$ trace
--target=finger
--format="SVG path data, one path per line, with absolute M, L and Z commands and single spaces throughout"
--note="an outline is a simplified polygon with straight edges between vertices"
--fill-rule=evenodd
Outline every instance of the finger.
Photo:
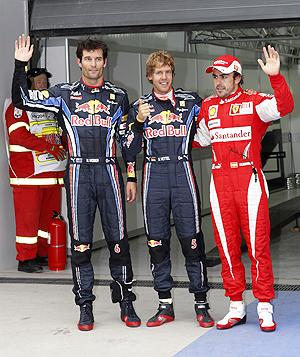
M 263 53 L 266 60 L 269 58 L 269 55 L 266 47 L 263 47 Z
M 29 53 L 32 57 L 34 47 L 33 43 L 30 47 Z
M 144 104 L 141 98 L 139 98 L 138 103 L 139 107 Z
M 264 65 L 263 61 L 261 59 L 257 59 L 257 61 L 262 69 L 263 69 Z

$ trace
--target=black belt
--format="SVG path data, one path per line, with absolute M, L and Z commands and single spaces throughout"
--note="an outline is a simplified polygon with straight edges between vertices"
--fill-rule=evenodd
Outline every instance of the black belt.
M 114 157 L 104 157 L 92 158 L 74 157 L 69 157 L 69 163 L 72 164 L 116 164 L 116 158 Z
M 167 162 L 186 161 L 191 161 L 191 159 L 189 155 L 188 154 L 185 154 L 181 155 L 177 155 L 159 156 L 161 157 L 147 155 L 145 159 L 146 159 L 147 162 Z

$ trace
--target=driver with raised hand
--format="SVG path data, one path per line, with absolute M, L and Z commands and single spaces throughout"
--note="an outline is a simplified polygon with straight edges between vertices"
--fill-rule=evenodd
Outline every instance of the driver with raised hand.
M 197 134 L 193 146 L 204 147 L 212 144 L 212 172 L 210 188 L 210 197 L 212 217 L 215 238 L 222 264 L 222 276 L 225 293 L 230 299 L 229 311 L 224 318 L 217 323 L 217 328 L 223 330 L 246 322 L 246 306 L 243 300 L 243 293 L 246 288 L 245 269 L 241 259 L 241 231 L 246 242 L 251 263 L 252 288 L 254 296 L 258 301 L 257 311 L 261 330 L 267 332 L 276 330 L 276 324 L 273 318 L 273 307 L 270 302 L 274 297 L 274 282 L 270 252 L 270 227 L 268 201 L 268 187 L 262 170 L 261 159 L 261 142 L 270 123 L 292 112 L 294 104 L 292 94 L 283 76 L 280 72 L 280 60 L 278 52 L 273 47 L 263 48 L 265 63 L 259 58 L 258 63 L 263 71 L 269 78 L 274 93 L 273 95 L 256 92 L 247 92 L 242 89 L 243 80 L 241 63 L 237 58 L 230 55 L 224 55 L 215 59 L 212 64 L 206 69 L 206 73 L 211 73 L 216 94 L 204 100 L 198 118 Z
M 81 79 L 71 84 L 63 83 L 50 88 L 49 91 L 36 91 L 28 92 L 24 67 L 32 56 L 33 50 L 29 37 L 23 35 L 16 41 L 15 60 L 15 70 L 13 79 L 12 98 L 15 105 L 27 109 L 38 111 L 51 111 L 57 114 L 59 123 L 67 137 L 69 156 L 65 179 L 67 198 L 69 229 L 71 240 L 71 259 L 74 287 L 75 302 L 80 308 L 79 329 L 85 331 L 93 329 L 94 321 L 92 304 L 95 299 L 93 292 L 94 274 L 91 260 L 95 214 L 97 207 L 100 211 L 102 226 L 110 254 L 109 265 L 112 278 L 111 288 L 112 302 L 120 304 L 121 320 L 129 327 L 139 327 L 141 322 L 134 309 L 133 302 L 136 298 L 132 290 L 133 274 L 126 227 L 124 186 L 121 173 L 116 156 L 116 143 L 123 134 L 129 106 L 127 92 L 104 79 L 104 70 L 106 66 L 108 49 L 106 44 L 99 40 L 89 38 L 78 43 L 76 54 L 78 64 L 82 73 Z M 135 180 L 129 180 L 127 191 L 129 203 L 135 196 L 136 188 Z

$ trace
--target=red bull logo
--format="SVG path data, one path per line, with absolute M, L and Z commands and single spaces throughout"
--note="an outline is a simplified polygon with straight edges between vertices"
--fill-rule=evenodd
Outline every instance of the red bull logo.
M 82 253 L 85 252 L 85 251 L 90 249 L 90 244 L 84 245 L 86 244 L 82 244 L 78 246 L 74 245 L 74 251 L 77 251 Z
M 162 112 L 150 117 L 148 124 L 150 125 L 154 123 L 168 124 L 176 122 L 183 123 L 181 114 L 180 116 L 174 113 L 169 110 L 165 111 L 162 111 Z
M 161 125 L 163 126 L 159 129 L 155 129 L 150 127 L 145 128 L 145 134 L 146 138 L 150 139 L 158 137 L 172 136 L 179 137 L 185 137 L 187 134 L 186 126 L 184 125 L 180 125 L 179 128 L 175 128 L 174 125 Z
M 98 114 L 95 115 L 89 114 L 87 118 L 82 118 L 77 115 L 72 115 L 71 118 L 71 122 L 72 126 L 96 126 L 100 127 L 111 128 L 112 120 L 112 118 L 108 116 L 104 119 Z
M 148 242 L 148 246 L 152 248 L 159 246 L 162 246 L 162 243 L 160 239 L 159 241 L 153 240 L 149 240 Z
M 103 112 L 109 115 L 110 113 L 110 105 L 107 106 L 98 100 L 90 100 L 90 101 L 82 103 L 76 103 L 76 107 L 75 112 L 83 112 L 91 114 L 95 114 L 101 112 Z

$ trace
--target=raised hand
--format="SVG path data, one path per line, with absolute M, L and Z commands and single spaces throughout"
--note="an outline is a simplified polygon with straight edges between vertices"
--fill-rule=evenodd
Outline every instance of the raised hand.
M 150 115 L 153 110 L 149 104 L 147 103 L 143 103 L 142 99 L 139 99 L 138 113 L 137 118 L 138 121 L 143 123 L 144 121 L 145 123 L 146 118 Z
M 18 37 L 18 38 L 15 42 L 15 59 L 16 59 L 23 62 L 28 62 L 32 56 L 33 52 L 33 44 L 30 45 L 30 36 L 25 36 L 23 33 L 22 35 Z
M 267 50 L 266 47 L 263 47 L 263 51 L 265 59 L 266 64 L 260 59 L 257 60 L 263 71 L 268 75 L 276 75 L 279 73 L 280 69 L 280 58 L 278 53 L 272 46 L 268 45 Z

